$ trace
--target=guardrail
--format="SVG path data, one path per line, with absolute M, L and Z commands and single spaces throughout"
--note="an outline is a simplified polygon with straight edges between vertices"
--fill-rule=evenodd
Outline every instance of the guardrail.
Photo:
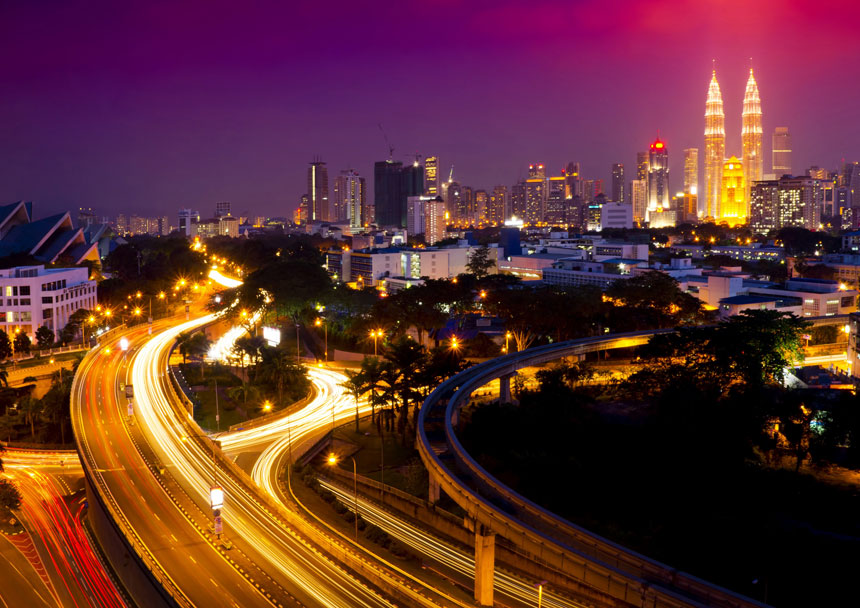
M 581 339 L 543 346 L 504 356 L 473 367 L 445 381 L 427 397 L 419 413 L 417 445 L 420 455 L 430 474 L 447 494 L 480 523 L 516 544 L 551 568 L 566 572 L 572 577 L 621 600 L 638 603 L 647 601 L 649 606 L 670 608 L 716 606 L 731 608 L 762 607 L 760 603 L 641 555 L 559 517 L 520 495 L 487 472 L 465 451 L 456 436 L 454 419 L 472 392 L 490 381 L 530 365 L 537 365 L 568 356 L 583 355 L 590 352 L 642 345 L 656 333 L 667 333 L 675 330 L 659 330 Z M 434 451 L 427 432 L 428 424 L 444 424 L 444 439 L 455 466 L 461 473 L 454 473 Z M 480 494 L 469 487 L 468 481 L 475 483 L 481 490 Z

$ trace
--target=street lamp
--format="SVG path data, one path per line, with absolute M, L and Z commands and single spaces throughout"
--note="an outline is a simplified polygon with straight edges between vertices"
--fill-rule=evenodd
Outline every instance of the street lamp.
M 505 335 L 505 353 L 509 352 L 509 347 L 508 342 L 512 335 L 510 331 L 507 331 Z
M 327 364 L 328 359 L 327 356 L 328 353 L 327 348 L 327 325 L 326 321 L 324 317 L 316 318 L 315 324 L 318 328 L 321 324 L 324 328 L 325 342 L 325 354 L 324 359 Z
M 377 356 L 377 339 L 383 337 L 383 332 L 380 328 L 376 330 L 370 330 L 370 337 L 374 339 L 374 356 Z
M 541 608 L 542 604 L 543 587 L 547 584 L 548 581 L 544 580 L 537 584 L 538 592 L 538 599 L 537 608 Z
M 460 345 L 457 337 L 452 335 L 451 340 L 451 349 L 456 352 L 460 347 Z
M 358 535 L 358 518 L 359 516 L 357 494 L 357 470 L 355 458 L 350 457 L 353 463 L 354 493 L 355 536 L 357 541 Z M 330 466 L 335 466 L 338 461 L 334 453 L 330 453 L 327 461 Z

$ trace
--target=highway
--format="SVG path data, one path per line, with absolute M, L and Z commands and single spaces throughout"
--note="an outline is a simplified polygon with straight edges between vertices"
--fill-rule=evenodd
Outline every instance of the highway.
M 81 520 L 84 504 L 82 470 L 76 452 L 52 452 L 9 448 L 4 455 L 5 474 L 16 483 L 23 497 L 19 516 L 29 535 L 35 552 L 29 555 L 34 572 L 29 579 L 41 578 L 49 594 L 41 595 L 46 605 L 85 607 L 124 608 L 126 603 L 94 552 Z M 26 540 L 22 538 L 13 540 L 19 546 L 26 546 Z M 7 585 L 6 593 L 13 592 Z
M 293 594 L 307 605 L 340 607 L 363 606 L 391 606 L 395 605 L 365 584 L 310 544 L 282 521 L 229 470 L 225 469 L 213 459 L 211 445 L 188 431 L 193 422 L 180 420 L 169 396 L 172 390 L 166 372 L 170 350 L 178 334 L 192 327 L 209 322 L 210 318 L 203 318 L 158 333 L 135 353 L 131 376 L 135 391 L 137 427 L 143 430 L 149 445 L 154 446 L 158 460 L 168 464 L 169 471 L 200 510 L 208 510 L 210 487 L 214 481 L 224 488 L 226 498 L 223 510 L 226 536 Z

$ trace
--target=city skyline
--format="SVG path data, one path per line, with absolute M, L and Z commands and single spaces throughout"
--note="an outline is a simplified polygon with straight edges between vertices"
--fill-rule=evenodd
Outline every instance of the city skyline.
M 308 163 L 318 155 L 334 174 L 351 167 L 367 178 L 394 146 L 394 159 L 408 163 L 415 153 L 437 156 L 439 174 L 446 177 L 452 164 L 459 184 L 489 191 L 496 185 L 510 186 L 536 161 L 557 176 L 569 161 L 581 162 L 584 177 L 609 182 L 612 163 L 635 167 L 636 154 L 658 135 L 674 151 L 673 174 L 682 175 L 681 149 L 703 148 L 701 90 L 715 58 L 726 109 L 726 151 L 741 152 L 741 103 L 751 55 L 767 108 L 763 129 L 767 136 L 779 125 L 792 131 L 794 172 L 801 173 L 812 164 L 835 169 L 840 161 L 860 159 L 860 128 L 850 119 L 860 93 L 850 83 L 824 99 L 801 86 L 803 65 L 816 65 L 816 78 L 834 82 L 848 78 L 850 61 L 860 49 L 845 17 L 860 10 L 847 3 L 832 3 L 842 17 L 834 23 L 820 7 L 807 2 L 785 3 L 777 12 L 765 3 L 753 3 L 746 19 L 736 23 L 698 3 L 621 3 L 612 28 L 605 28 L 603 5 L 548 3 L 453 7 L 462 18 L 449 28 L 432 29 L 432 7 L 407 4 L 401 17 L 370 7 L 338 5 L 331 20 L 314 21 L 315 9 L 277 7 L 237 13 L 217 4 L 202 22 L 192 5 L 124 8 L 105 5 L 81 12 L 56 6 L 50 14 L 28 5 L 3 8 L 4 50 L 33 49 L 19 61 L 0 67 L 4 80 L 15 93 L 0 102 L 5 144 L 0 172 L 0 200 L 35 200 L 46 212 L 82 206 L 130 212 L 174 213 L 177 208 L 207 208 L 224 199 L 255 214 L 289 216 L 306 189 Z M 355 49 L 336 44 L 309 55 L 306 41 L 346 30 L 358 23 L 373 23 L 373 33 Z M 657 73 L 632 66 L 629 48 L 640 48 L 644 58 L 666 63 Z M 788 32 L 807 41 L 801 50 L 776 44 Z M 429 81 L 415 63 L 431 56 L 436 77 Z M 492 88 L 505 91 L 504 101 L 495 102 L 483 92 Z M 348 73 L 337 71 L 345 56 L 353 63 Z M 770 136 L 764 137 L 763 157 L 770 159 Z M 348 85 L 352 95 L 336 95 L 337 86 Z M 660 51 L 645 44 L 659 35 Z M 577 62 L 555 60 L 576 55 Z

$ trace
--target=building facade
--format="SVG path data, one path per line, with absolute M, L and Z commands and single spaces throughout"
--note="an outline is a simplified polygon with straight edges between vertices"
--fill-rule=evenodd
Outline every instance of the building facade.
M 626 198 L 626 194 L 624 165 L 620 163 L 612 164 L 612 183 L 611 200 L 615 202 L 622 203 L 627 202 Z
M 746 223 L 748 216 L 744 169 L 741 162 L 736 156 L 731 156 L 724 164 L 722 175 L 722 182 L 719 212 L 717 222 L 725 222 L 732 226 Z
M 365 223 L 364 211 L 366 204 L 366 181 L 353 169 L 348 169 L 340 172 L 334 183 L 333 202 L 334 216 L 333 221 L 342 222 L 348 222 L 351 228 L 361 228 Z
M 776 127 L 772 136 L 772 171 L 776 179 L 780 178 L 784 175 L 792 175 L 792 164 L 791 159 L 792 151 L 791 136 L 788 127 Z
M 707 95 L 705 117 L 705 158 L 704 173 L 705 189 L 703 198 L 704 212 L 705 217 L 718 218 L 722 184 L 722 172 L 725 156 L 725 119 L 721 92 L 714 69 L 709 86 Z
M 745 201 L 749 201 L 750 185 L 763 179 L 763 164 L 762 141 L 763 134 L 761 102 L 757 85 L 751 68 L 743 100 L 742 123 L 742 161 L 745 184 L 744 196 Z
M 307 176 L 308 214 L 308 221 L 332 221 L 329 205 L 329 185 L 327 168 L 325 163 L 317 159 L 310 163 Z
M 668 150 L 665 143 L 658 139 L 650 147 L 648 161 L 648 180 L 647 184 L 648 192 L 646 221 L 650 222 L 653 214 L 669 209 L 670 205 L 669 167 Z

